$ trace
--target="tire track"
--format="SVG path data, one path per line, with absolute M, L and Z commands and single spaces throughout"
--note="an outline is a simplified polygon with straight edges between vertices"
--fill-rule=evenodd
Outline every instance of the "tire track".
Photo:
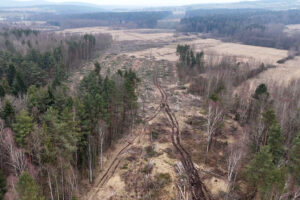
M 154 84 L 159 91 L 160 92 L 162 101 L 161 106 L 168 119 L 172 132 L 171 136 L 172 140 L 172 143 L 175 148 L 180 155 L 181 159 L 181 161 L 187 174 L 190 185 L 190 190 L 192 195 L 192 199 L 195 200 L 212 200 L 212 198 L 206 187 L 200 179 L 198 172 L 194 165 L 192 161 L 192 157 L 191 156 L 182 145 L 181 143 L 180 134 L 179 124 L 173 112 L 172 112 L 168 103 L 168 96 L 166 92 L 161 86 L 157 78 L 157 74 L 156 74 L 153 79 Z
M 94 198 L 99 192 L 103 187 L 115 173 L 123 158 L 122 156 L 128 152 L 126 151 L 130 148 L 129 147 L 133 145 L 138 138 L 144 135 L 146 129 L 147 123 L 151 121 L 156 118 L 159 113 L 161 112 L 163 107 L 161 106 L 163 101 L 164 100 L 161 100 L 160 105 L 155 109 L 154 114 L 153 113 L 150 117 L 146 117 L 143 121 L 144 121 L 144 127 L 143 125 L 142 133 L 140 134 L 136 137 L 119 151 L 108 168 L 94 188 L 95 187 L 97 188 L 96 191 L 91 194 L 87 199 L 89 200 L 93 200 Z

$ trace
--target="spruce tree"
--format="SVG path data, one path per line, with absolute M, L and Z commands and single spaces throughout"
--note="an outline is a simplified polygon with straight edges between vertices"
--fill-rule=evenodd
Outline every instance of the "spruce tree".
M 1 111 L 1 116 L 4 120 L 7 126 L 10 126 L 12 123 L 15 117 L 15 110 L 13 106 L 9 100 L 5 100 L 4 105 Z
M 27 138 L 29 134 L 30 134 L 34 127 L 33 119 L 28 113 L 26 110 L 22 110 L 16 117 L 16 121 L 13 125 L 14 135 L 15 140 L 18 145 L 22 147 L 26 147 L 27 143 Z
M 20 92 L 22 95 L 26 93 L 27 88 L 24 80 L 23 79 L 23 78 L 20 73 L 17 73 L 16 76 L 15 80 L 12 87 L 13 87 L 13 94 L 17 96 Z
M 296 180 L 298 185 L 300 185 L 300 133 L 298 133 L 298 134 L 293 141 L 293 145 L 289 153 L 289 164 L 288 162 L 289 171 L 294 179 Z
M 37 184 L 32 176 L 27 172 L 23 172 L 19 177 L 19 179 L 16 187 L 17 193 L 18 191 L 19 200 L 44 200 L 45 198 L 41 195 L 41 191 L 39 186 Z
M 95 73 L 98 75 L 101 71 L 101 67 L 99 63 L 100 62 L 95 62 L 94 67 L 95 65 Z
M 3 86 L 1 84 L 0 87 L 0 99 L 2 100 L 5 96 L 5 90 Z
M 268 195 L 268 193 L 272 191 L 276 191 L 280 192 L 283 190 L 285 181 L 285 173 L 284 168 L 279 168 L 275 166 L 273 161 L 274 159 L 270 150 L 269 146 L 264 146 L 256 155 L 249 165 L 246 172 L 247 176 L 247 178 L 250 184 L 258 189 L 259 194 L 264 198 L 261 199 L 265 199 Z
M 273 157 L 273 162 L 276 166 L 277 165 L 284 155 L 284 138 L 281 131 L 280 125 L 276 122 L 271 127 L 269 131 L 268 144 L 270 151 Z
M 7 79 L 9 86 L 13 86 L 11 85 L 13 84 L 16 73 L 16 70 L 14 65 L 10 64 L 8 68 L 7 77 Z
M 252 96 L 256 99 L 261 99 L 259 98 L 263 95 L 269 96 L 268 90 L 266 85 L 264 84 L 260 84 L 256 89 L 254 95 Z

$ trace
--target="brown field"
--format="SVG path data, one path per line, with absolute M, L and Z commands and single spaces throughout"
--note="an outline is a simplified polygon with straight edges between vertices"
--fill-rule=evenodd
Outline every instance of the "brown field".
M 262 73 L 256 77 L 251 80 L 252 84 L 252 88 L 256 87 L 256 85 L 257 85 L 264 82 L 265 83 L 274 83 L 272 82 L 279 83 L 288 84 L 291 80 L 300 78 L 300 57 L 296 57 L 295 59 L 287 61 L 286 63 L 280 65 L 279 64 L 277 68 L 270 69 Z
M 280 59 L 286 56 L 288 51 L 271 48 L 253 46 L 234 43 L 229 43 L 214 39 L 203 39 L 197 35 L 185 35 L 170 31 L 171 30 L 155 29 L 115 29 L 104 27 L 92 27 L 90 28 L 67 29 L 62 32 L 65 33 L 75 33 L 79 34 L 90 33 L 108 33 L 112 35 L 115 41 L 123 42 L 126 41 L 139 42 L 143 41 L 152 44 L 156 44 L 160 47 L 145 49 L 141 51 L 134 51 L 126 52 L 127 55 L 134 56 L 141 58 L 154 57 L 159 60 L 163 59 L 171 61 L 177 61 L 176 50 L 177 44 L 191 44 L 195 49 L 222 56 L 223 55 L 229 55 L 247 59 L 254 59 L 259 62 L 274 64 Z M 162 46 L 162 48 L 160 44 L 166 44 Z
M 292 35 L 293 34 L 300 33 L 300 24 L 296 24 L 292 25 L 287 25 L 285 29 L 285 32 Z
M 117 41 L 124 41 L 145 40 L 149 41 L 154 40 L 160 40 L 164 41 L 168 40 L 173 37 L 174 33 L 171 31 L 147 29 L 115 29 L 104 27 L 86 27 L 88 28 L 67 29 L 61 32 L 66 33 L 76 33 L 80 34 L 89 33 L 93 34 L 100 33 L 108 33 L 112 35 L 114 40 Z

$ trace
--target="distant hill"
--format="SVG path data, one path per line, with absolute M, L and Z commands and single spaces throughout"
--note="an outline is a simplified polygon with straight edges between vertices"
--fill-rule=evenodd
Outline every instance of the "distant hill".
M 45 5 L 50 3 L 44 0 L 40 0 L 24 1 L 8 0 L 3 0 L 5 1 L 1 1 L 0 7 L 23 7 L 28 6 Z
M 53 3 L 43 0 L 28 1 L 24 1 L 6 0 L 5 2 L 1 2 L 0 9 L 0 10 L 5 11 L 11 11 L 23 9 L 21 10 L 25 12 L 27 11 L 30 12 L 34 10 L 36 12 L 43 12 L 41 13 L 48 12 L 46 13 L 66 14 L 84 13 L 97 12 L 108 11 L 110 10 L 93 4 L 83 3 L 74 2 L 73 4 L 72 2 L 66 3 Z
M 200 9 L 205 9 L 224 8 L 237 9 L 244 8 L 261 9 L 261 8 L 265 9 L 278 10 L 299 9 L 300 7 L 300 0 L 258 0 L 256 1 L 244 1 L 236 3 L 229 3 L 209 4 L 202 4 L 194 5 L 184 6 L 187 10 Z
M 81 14 L 86 13 L 109 12 L 118 12 L 147 11 L 180 11 L 184 13 L 186 11 L 201 9 L 213 9 L 222 8 L 239 9 L 243 8 L 248 9 L 258 9 L 262 8 L 266 9 L 277 10 L 300 9 L 300 0 L 258 0 L 254 1 L 248 0 L 236 3 L 214 3 L 191 5 L 181 6 L 159 7 L 147 7 L 145 8 L 137 6 L 136 7 L 128 6 L 101 6 L 92 4 L 84 3 L 73 2 L 65 3 L 53 3 L 46 0 L 34 0 L 26 1 L 8 0 L 4 0 L 4 2 L 1 1 L 0 7 L 0 11 L 7 11 L 11 13 L 14 12 L 18 15 L 18 12 L 33 14 L 31 13 L 41 13 L 64 14 Z

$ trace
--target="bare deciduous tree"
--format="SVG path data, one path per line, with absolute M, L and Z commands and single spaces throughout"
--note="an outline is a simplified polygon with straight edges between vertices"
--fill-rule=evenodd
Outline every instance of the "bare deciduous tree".
M 213 138 L 217 130 L 221 125 L 223 121 L 224 113 L 224 111 L 220 103 L 216 102 L 210 101 L 208 106 L 207 123 L 207 141 L 206 154 L 209 152 Z
M 243 152 L 241 148 L 237 147 L 231 147 L 228 159 L 227 172 L 227 192 L 226 199 L 228 199 L 230 193 L 233 185 L 235 184 L 236 179 L 240 165 L 241 160 Z
M 290 192 L 282 194 L 279 199 L 280 200 L 298 200 L 300 197 L 300 189 L 298 188 L 299 189 L 293 192 Z
M 1 150 L 4 157 L 5 155 L 6 160 L 6 164 L 10 166 L 13 170 L 13 173 L 17 176 L 20 174 L 27 168 L 28 164 L 27 158 L 25 152 L 25 150 L 21 149 L 19 149 L 16 145 L 14 141 L 13 134 L 11 130 L 7 128 L 3 130 L 1 136 L 0 140 Z

